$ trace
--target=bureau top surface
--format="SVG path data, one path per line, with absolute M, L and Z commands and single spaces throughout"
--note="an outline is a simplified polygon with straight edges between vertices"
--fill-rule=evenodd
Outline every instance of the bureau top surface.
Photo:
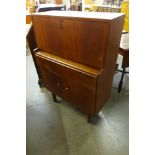
M 40 12 L 31 14 L 34 16 L 36 15 L 45 16 L 53 16 L 60 17 L 75 18 L 91 19 L 106 20 L 111 20 L 119 17 L 124 15 L 124 13 L 118 13 L 102 12 L 88 12 L 72 11 L 48 11 L 44 12 Z

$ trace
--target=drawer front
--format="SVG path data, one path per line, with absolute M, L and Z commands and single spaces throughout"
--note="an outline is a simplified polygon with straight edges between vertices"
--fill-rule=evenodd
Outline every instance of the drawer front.
M 53 73 L 48 71 L 46 68 L 42 67 L 40 67 L 40 70 L 43 82 L 46 88 L 59 96 L 63 97 L 67 95 L 67 93 L 65 93 L 65 91 L 61 88 L 64 88 L 64 78 L 61 77 L 56 75 L 56 74 Z
M 96 79 L 97 81 L 96 77 L 91 76 L 82 72 L 78 70 L 73 69 L 68 66 L 62 65 L 55 62 L 50 61 L 46 59 L 44 59 L 40 57 L 36 56 L 38 65 L 43 67 L 50 72 L 54 73 L 60 76 L 66 78 L 64 79 L 69 79 L 69 81 L 75 81 L 81 85 L 85 86 L 87 88 L 92 90 L 93 91 L 97 90 L 96 89 Z
M 58 75 L 53 72 L 52 72 L 48 70 L 43 66 L 44 67 L 40 67 L 40 69 L 43 81 L 46 88 L 54 93 L 59 96 L 68 101 L 72 104 L 78 109 L 83 112 L 87 114 L 91 114 L 93 113 L 93 109 L 95 101 L 95 92 L 91 90 L 84 86 L 81 85 L 80 86 L 78 82 L 74 81 L 68 79 Z

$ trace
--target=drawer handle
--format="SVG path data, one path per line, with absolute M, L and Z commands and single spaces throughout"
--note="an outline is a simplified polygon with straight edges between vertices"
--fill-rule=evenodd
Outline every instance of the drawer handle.
M 58 82 L 57 85 L 58 86 L 62 85 Z
M 70 89 L 67 87 L 65 87 L 65 90 L 68 91 Z

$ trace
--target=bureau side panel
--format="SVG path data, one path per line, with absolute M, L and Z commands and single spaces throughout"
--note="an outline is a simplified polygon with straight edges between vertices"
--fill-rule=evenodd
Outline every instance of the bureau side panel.
M 113 79 L 115 71 L 115 67 L 117 59 L 118 53 L 118 48 L 119 48 L 122 31 L 124 19 L 124 16 L 120 16 L 122 17 L 117 18 L 111 22 L 111 25 L 109 31 L 109 38 L 107 51 L 104 64 L 104 71 L 101 75 L 99 79 L 98 77 L 97 86 L 96 103 L 95 108 L 94 108 L 96 112 L 99 112 L 103 106 L 109 98 L 111 93 Z

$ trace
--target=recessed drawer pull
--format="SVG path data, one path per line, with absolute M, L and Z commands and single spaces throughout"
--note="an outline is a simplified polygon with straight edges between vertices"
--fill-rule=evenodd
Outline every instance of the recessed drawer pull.
M 65 90 L 68 91 L 70 89 L 67 87 L 65 87 Z

